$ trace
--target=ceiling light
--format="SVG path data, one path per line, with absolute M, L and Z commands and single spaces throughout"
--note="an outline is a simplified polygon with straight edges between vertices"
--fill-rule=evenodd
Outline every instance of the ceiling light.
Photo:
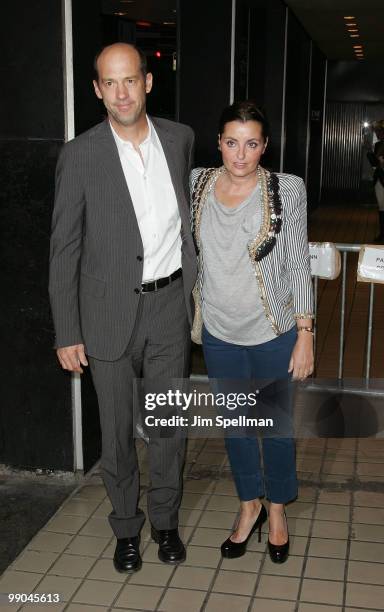
M 348 29 L 348 32 L 351 33 L 356 33 L 360 31 L 357 29 Z
M 115 12 L 114 15 L 119 16 L 124 16 L 128 14 L 125 12 Z
M 351 20 L 356 18 L 353 16 L 344 16 L 345 21 L 346 20 Z
M 354 46 L 353 44 L 353 48 L 358 49 L 362 49 L 363 47 L 363 45 L 359 45 L 355 44 Z
M 358 34 L 350 34 L 351 39 L 352 38 L 357 38 L 361 36 Z
M 163 25 L 175 25 L 175 22 L 173 21 L 163 21 Z
M 357 23 L 349 22 L 345 24 L 347 27 L 352 27 L 350 26 L 354 27 L 352 26 L 357 26 Z

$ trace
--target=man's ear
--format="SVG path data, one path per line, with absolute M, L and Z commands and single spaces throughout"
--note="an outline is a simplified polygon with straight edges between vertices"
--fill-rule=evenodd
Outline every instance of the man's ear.
M 146 77 L 145 86 L 146 91 L 147 95 L 151 91 L 153 84 L 153 77 L 152 73 L 147 73 Z
M 93 84 L 96 96 L 100 99 L 102 99 L 102 95 L 97 82 L 96 80 L 93 80 Z

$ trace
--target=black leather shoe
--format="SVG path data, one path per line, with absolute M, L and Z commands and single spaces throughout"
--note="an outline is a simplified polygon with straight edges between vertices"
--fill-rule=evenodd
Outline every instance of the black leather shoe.
M 159 544 L 158 557 L 162 562 L 170 564 L 178 564 L 184 562 L 186 558 L 186 551 L 184 545 L 179 536 L 178 529 L 164 530 L 157 530 L 152 526 L 151 531 L 152 539 Z
M 243 542 L 237 543 L 232 541 L 229 537 L 221 546 L 221 553 L 223 557 L 228 558 L 235 558 L 240 557 L 244 555 L 246 551 L 248 542 L 255 531 L 258 529 L 258 542 L 262 541 L 261 540 L 261 529 L 262 525 L 267 519 L 267 512 L 263 504 L 261 504 L 261 509 L 258 516 L 247 537 Z
M 133 573 L 140 570 L 142 565 L 142 560 L 140 555 L 139 546 L 140 540 L 139 536 L 129 538 L 117 539 L 117 543 L 113 560 L 115 569 L 121 573 Z
M 268 549 L 271 561 L 275 563 L 283 563 L 287 560 L 289 552 L 289 535 L 286 543 L 279 545 L 275 545 L 271 543 L 268 538 Z M 284 511 L 285 521 L 287 522 L 286 516 Z
M 268 538 L 268 548 L 270 557 L 272 562 L 277 563 L 284 563 L 288 557 L 289 551 L 289 537 L 287 542 L 281 545 L 275 545 L 271 543 Z

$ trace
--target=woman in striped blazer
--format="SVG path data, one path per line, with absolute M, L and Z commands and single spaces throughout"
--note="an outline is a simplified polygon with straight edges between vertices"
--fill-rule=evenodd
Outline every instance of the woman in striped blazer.
M 284 505 L 297 496 L 294 442 L 291 429 L 283 415 L 292 413 L 292 379 L 303 380 L 313 372 L 313 300 L 306 226 L 306 193 L 303 181 L 294 175 L 269 173 L 259 163 L 268 143 L 269 127 L 265 117 L 251 100 L 228 106 L 221 115 L 218 142 L 224 164 L 219 168 L 196 168 L 191 175 L 192 199 L 191 215 L 193 231 L 199 259 L 199 276 L 194 292 L 196 311 L 192 340 L 202 343 L 208 374 L 216 391 L 232 389 L 229 380 L 245 379 L 250 390 L 250 380 L 268 380 L 270 384 L 261 384 L 260 403 L 275 415 L 280 424 L 279 435 L 262 436 L 263 470 L 261 465 L 257 435 L 254 430 L 239 434 L 239 429 L 224 438 L 240 502 L 240 513 L 236 528 L 221 547 L 222 555 L 230 559 L 245 554 L 249 538 L 257 529 L 260 537 L 262 524 L 267 520 L 267 511 L 259 499 L 264 496 L 269 499 L 269 528 L 268 547 L 272 562 L 285 562 L 289 551 L 289 537 Z

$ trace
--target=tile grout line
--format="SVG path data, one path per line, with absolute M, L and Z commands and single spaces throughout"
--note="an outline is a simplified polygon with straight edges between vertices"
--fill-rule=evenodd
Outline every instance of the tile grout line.
M 254 587 L 250 596 L 250 602 L 248 606 L 247 612 L 251 612 L 254 602 L 258 602 L 255 596 L 261 581 L 262 576 L 268 574 L 263 574 L 263 570 L 267 556 L 267 549 L 266 546 L 263 552 L 261 552 L 261 556 L 260 563 Z
M 297 595 L 294 612 L 298 612 L 300 604 L 300 599 L 302 591 L 305 573 L 307 565 L 309 549 L 310 547 L 315 517 L 317 511 L 318 501 L 320 494 L 320 487 L 316 487 L 315 490 L 314 500 L 313 501 L 314 505 L 310 522 L 309 530 L 307 536 L 307 540 L 305 549 L 303 557 L 304 557 L 301 573 L 299 580 L 299 587 L 297 593 Z M 322 483 L 322 468 L 325 462 L 327 447 L 327 440 L 325 440 L 323 446 L 319 472 L 319 482 Z
M 206 590 L 206 594 L 203 601 L 199 612 L 204 612 L 208 603 L 209 599 L 211 595 L 213 586 L 216 580 L 221 569 L 222 564 L 224 559 L 220 555 L 218 563 L 214 572 L 211 580 Z M 210 498 L 214 494 L 212 493 L 216 492 L 217 485 L 220 480 L 220 478 L 223 473 L 225 466 L 227 455 L 225 448 L 223 454 L 224 457 L 219 471 L 218 472 L 215 486 L 213 487 Z M 232 526 L 234 525 L 236 520 L 237 520 L 238 512 L 237 513 Z
M 246 612 L 251 612 L 253 605 L 256 600 L 255 596 L 259 586 L 263 572 L 264 565 L 267 557 L 267 548 L 265 545 L 263 553 L 261 551 L 261 557 L 256 579 L 254 587 L 250 596 L 250 601 Z M 262 447 L 262 443 L 259 439 L 259 449 L 260 457 L 262 457 L 263 450 Z M 267 536 L 268 538 L 268 531 Z
M 160 609 L 159 607 L 163 601 L 165 597 L 171 582 L 176 572 L 178 565 L 175 565 L 173 573 L 172 571 L 168 580 L 164 586 L 163 591 L 156 605 L 155 609 L 156 611 Z M 204 506 L 199 510 L 201 510 L 200 515 L 191 532 L 185 544 L 186 550 L 189 543 L 195 531 L 203 513 L 207 505 L 212 494 L 212 491 L 211 493 L 206 501 Z M 187 471 L 186 478 L 188 478 L 188 475 L 192 470 L 196 461 L 195 461 L 204 451 L 207 444 L 207 440 L 205 440 L 197 454 L 196 458 L 191 463 Z M 183 483 L 183 493 L 184 491 L 184 481 Z
M 222 568 L 222 572 L 231 572 L 239 574 L 246 574 L 254 577 L 258 572 L 239 569 Z M 378 566 L 383 565 L 383 561 L 374 561 L 361 559 L 351 560 L 357 564 L 362 564 L 367 563 Z M 182 567 L 208 569 L 213 569 L 212 566 L 204 565 L 194 565 L 183 562 Z M 311 559 L 322 560 L 344 560 L 339 557 L 328 557 L 311 555 Z M 265 571 L 264 575 L 273 576 L 278 576 L 292 578 L 299 578 L 294 574 L 286 574 L 282 575 Z M 382 586 L 376 582 L 372 582 L 353 580 L 353 584 L 361 584 L 369 586 Z M 90 580 L 101 582 L 108 584 L 115 581 L 107 579 L 90 578 Z M 11 570 L 16 573 L 31 574 L 37 574 L 37 572 L 26 570 Z M 79 577 L 57 574 L 48 574 L 50 576 L 75 579 Z M 111 561 L 111 557 L 91 557 L 98 561 L 100 560 Z M 325 580 L 324 578 L 316 577 L 309 578 L 314 582 L 318 581 L 321 582 Z M 340 582 L 340 579 L 332 578 L 325 579 L 331 583 L 336 582 Z M 152 561 L 145 561 L 150 565 L 158 565 L 162 562 Z M 304 558 L 304 555 L 294 555 L 290 554 L 289 558 Z M 202 546 L 190 544 L 193 548 L 205 548 Z M 252 550 L 248 552 L 265 554 L 260 551 Z M 42 576 L 46 578 L 47 574 L 39 573 Z M 152 543 L 148 541 L 146 548 Z M 295 537 L 306 537 L 304 536 L 292 536 Z M 370 544 L 372 542 L 361 542 Z M 174 588 L 184 588 L 175 586 Z M 210 545 L 206 548 L 212 548 Z M 332 540 L 331 537 L 326 539 Z M 149 585 L 152 586 L 160 586 L 158 585 Z M 126 576 L 129 580 L 129 575 Z M 82 555 L 75 555 L 80 557 Z
M 349 559 L 351 547 L 351 541 L 353 529 L 352 528 L 352 524 L 354 512 L 354 492 L 352 489 L 351 494 L 350 502 L 349 523 L 348 535 L 344 571 L 343 597 L 342 602 L 342 612 L 345 612 L 347 592 L 347 583 L 349 564 Z M 359 439 L 356 437 L 355 442 L 354 472 L 354 480 L 357 476 L 357 468 L 359 448 Z
M 68 606 L 72 604 L 73 602 L 74 604 L 78 603 L 73 601 L 73 597 L 76 595 L 83 585 L 89 574 L 93 569 L 97 563 L 99 561 L 103 559 L 102 555 L 109 546 L 112 540 L 112 538 L 111 537 L 109 541 L 100 553 L 98 557 L 95 557 L 95 561 L 89 569 L 81 579 L 81 582 L 72 594 L 65 606 L 64 610 L 63 611 L 67 610 Z M 111 582 L 113 581 L 108 581 Z

